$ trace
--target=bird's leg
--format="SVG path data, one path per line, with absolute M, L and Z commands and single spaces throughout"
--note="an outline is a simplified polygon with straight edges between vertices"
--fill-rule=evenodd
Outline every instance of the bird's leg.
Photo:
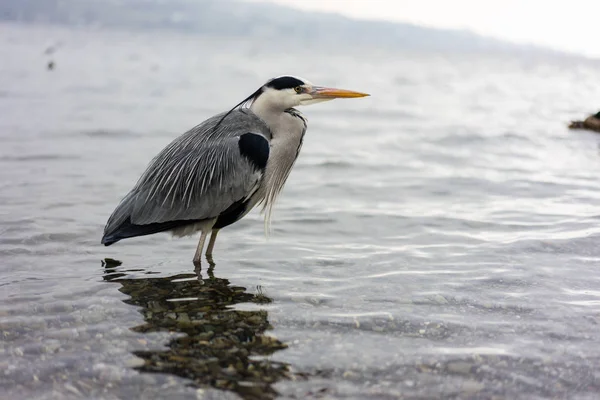
M 215 279 L 214 274 L 215 263 L 211 263 L 207 271 L 207 275 L 209 279 L 213 280 Z
M 212 257 L 212 255 L 207 255 L 206 258 L 207 261 L 209 266 L 208 272 L 211 273 L 212 270 L 214 270 L 215 265 L 214 261 Z
M 207 232 L 203 231 L 202 230 L 201 234 L 197 248 L 193 261 L 193 262 L 196 267 L 197 268 L 201 268 L 201 264 L 202 252 L 207 235 Z
M 212 229 L 212 233 L 207 247 L 206 253 L 206 257 L 212 259 L 212 254 L 216 239 L 219 229 Z

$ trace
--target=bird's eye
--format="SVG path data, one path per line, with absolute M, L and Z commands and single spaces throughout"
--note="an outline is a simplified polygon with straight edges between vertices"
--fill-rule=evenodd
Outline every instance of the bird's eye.
M 303 88 L 300 86 L 298 86 L 294 88 L 294 90 L 297 94 L 301 94 L 303 92 Z

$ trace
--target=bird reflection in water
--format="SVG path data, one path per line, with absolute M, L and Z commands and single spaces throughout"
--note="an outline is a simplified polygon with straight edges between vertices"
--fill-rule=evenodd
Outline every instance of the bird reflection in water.
M 188 273 L 167 277 L 129 279 L 118 261 L 108 259 L 103 262 L 105 269 L 104 280 L 121 284 L 119 291 L 129 296 L 125 303 L 140 307 L 146 323 L 135 327 L 134 331 L 143 333 L 161 331 L 177 332 L 186 334 L 169 341 L 167 350 L 135 351 L 134 354 L 145 361 L 138 369 L 145 372 L 168 373 L 193 380 L 197 386 L 209 386 L 219 389 L 232 391 L 245 399 L 273 399 L 277 394 L 272 385 L 280 379 L 290 378 L 288 364 L 271 361 L 266 357 L 287 346 L 280 341 L 263 333 L 271 327 L 265 310 L 247 311 L 233 310 L 231 306 L 240 303 L 267 303 L 272 301 L 262 293 L 254 294 L 248 293 L 245 288 L 231 285 L 228 280 L 214 277 L 212 270 L 208 270 L 208 279 L 202 279 L 200 275 Z

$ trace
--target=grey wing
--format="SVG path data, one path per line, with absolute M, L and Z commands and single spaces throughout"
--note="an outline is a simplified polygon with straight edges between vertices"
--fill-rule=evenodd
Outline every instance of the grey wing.
M 178 138 L 165 148 L 150 164 L 131 192 L 123 199 L 111 216 L 105 228 L 103 241 L 110 242 L 120 238 L 119 229 L 125 224 L 141 225 L 164 224 L 174 221 L 197 220 L 215 218 L 233 204 L 249 197 L 256 191 L 263 177 L 264 167 L 268 158 L 270 133 L 262 121 L 246 110 L 236 110 L 231 117 L 226 118 L 222 127 L 214 128 L 221 115 L 212 118 Z M 255 150 L 254 154 L 249 154 L 251 149 Z
M 159 160 L 151 166 L 133 190 L 136 194 L 130 214 L 132 224 L 139 225 L 179 220 L 198 220 L 216 217 L 234 203 L 252 195 L 263 176 L 262 171 L 240 153 L 239 136 L 206 143 L 201 149 L 181 152 L 166 160 Z

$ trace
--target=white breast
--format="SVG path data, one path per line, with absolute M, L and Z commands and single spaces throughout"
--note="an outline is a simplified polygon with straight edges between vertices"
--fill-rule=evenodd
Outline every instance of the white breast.
M 263 206 L 263 211 L 265 211 L 265 226 L 269 225 L 273 206 L 277 197 L 284 185 L 299 154 L 302 144 L 304 135 L 306 131 L 306 125 L 303 119 L 286 111 L 275 124 L 271 124 L 272 138 L 270 142 L 270 153 L 261 187 L 259 191 L 261 196 L 261 201 L 264 201 Z

